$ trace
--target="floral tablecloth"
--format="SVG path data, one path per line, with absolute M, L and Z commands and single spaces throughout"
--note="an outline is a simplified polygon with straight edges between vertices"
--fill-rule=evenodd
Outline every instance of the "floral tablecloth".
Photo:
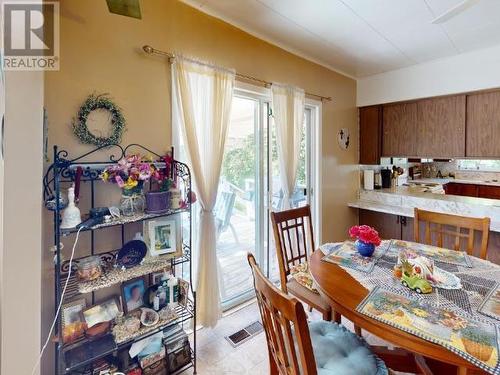
M 325 255 L 324 260 L 337 263 L 359 282 L 371 292 L 358 308 L 359 311 L 381 321 L 443 346 L 456 353 L 487 372 L 500 375 L 500 366 L 498 362 L 500 319 L 500 266 L 468 255 L 462 252 L 452 252 L 429 246 L 403 241 L 393 240 L 381 244 L 381 253 L 369 267 L 359 267 L 336 257 L 340 244 L 326 244 L 320 247 Z M 443 289 L 435 288 L 431 294 L 418 294 L 404 286 L 393 274 L 393 269 L 400 251 L 408 248 L 433 259 L 436 266 L 457 276 L 461 280 L 462 289 Z M 385 309 L 376 308 L 377 304 L 385 304 Z M 382 314 L 377 313 L 384 310 Z

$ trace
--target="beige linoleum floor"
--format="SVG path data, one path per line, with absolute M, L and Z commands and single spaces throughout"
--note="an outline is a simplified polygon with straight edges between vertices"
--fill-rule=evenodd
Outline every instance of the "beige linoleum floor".
M 267 346 L 264 331 L 235 349 L 231 346 L 224 336 L 229 335 L 257 320 L 261 320 L 257 304 L 254 302 L 238 310 L 225 315 L 214 329 L 201 329 L 197 331 L 198 364 L 197 373 L 200 375 L 242 375 L 246 374 L 257 375 L 269 375 L 268 364 Z M 387 343 L 372 335 L 364 333 L 365 338 L 371 345 L 388 345 Z M 309 315 L 311 320 L 321 319 L 321 315 L 315 312 Z M 352 330 L 352 323 L 348 321 L 343 320 L 343 324 Z M 192 369 L 185 372 L 185 374 L 193 374 Z

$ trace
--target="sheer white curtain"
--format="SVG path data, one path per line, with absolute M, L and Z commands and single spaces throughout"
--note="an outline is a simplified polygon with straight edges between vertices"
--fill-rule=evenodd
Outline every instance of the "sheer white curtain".
M 174 102 L 178 107 L 178 114 L 182 124 L 183 138 L 192 172 L 201 209 L 199 224 L 195 246 L 195 252 L 198 256 L 197 273 L 197 309 L 200 323 L 208 327 L 214 327 L 221 315 L 218 269 L 218 263 L 216 253 L 216 230 L 213 210 L 216 200 L 222 161 L 230 114 L 235 75 L 234 71 L 187 59 L 178 56 L 173 66 L 174 90 L 173 95 L 177 96 Z
M 299 158 L 301 131 L 304 119 L 305 97 L 305 92 L 300 88 L 273 83 L 272 86 L 272 100 L 273 116 L 276 128 L 278 156 L 281 186 L 283 190 L 283 209 L 290 208 L 290 199 L 295 187 Z

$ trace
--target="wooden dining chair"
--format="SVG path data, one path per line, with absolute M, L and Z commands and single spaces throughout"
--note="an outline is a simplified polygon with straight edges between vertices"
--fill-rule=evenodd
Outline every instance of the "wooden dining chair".
M 337 323 L 322 321 L 312 322 L 308 324 L 303 305 L 295 298 L 281 291 L 265 277 L 256 263 L 254 256 L 250 252 L 247 258 L 253 274 L 256 295 L 266 336 L 269 356 L 270 374 L 289 375 L 316 375 L 319 369 L 323 375 L 331 374 L 388 375 L 388 370 L 384 362 L 371 351 L 368 345 L 364 340 Z
M 490 218 L 473 218 L 427 211 L 416 208 L 414 210 L 414 236 L 416 242 L 424 243 L 430 245 L 458 250 L 462 249 L 461 245 L 465 243 L 465 250 L 470 255 L 478 255 L 482 259 L 486 259 L 487 253 L 489 234 Z M 481 237 L 480 241 L 476 241 L 475 233 L 480 231 Z M 475 248 L 478 243 L 479 251 Z
M 328 321 L 332 319 L 332 311 L 331 307 L 319 294 L 312 291 L 300 284 L 290 276 L 291 268 L 296 265 L 307 262 L 309 256 L 315 249 L 310 207 L 308 205 L 298 208 L 276 212 L 270 212 L 280 273 L 281 288 L 283 292 L 292 294 L 313 308 L 321 312 L 323 319 Z M 337 313 L 333 312 L 334 320 L 340 324 L 341 319 L 341 315 Z

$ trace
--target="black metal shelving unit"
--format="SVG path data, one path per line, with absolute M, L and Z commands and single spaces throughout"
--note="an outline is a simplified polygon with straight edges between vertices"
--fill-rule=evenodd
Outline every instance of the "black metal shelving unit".
M 193 334 L 191 363 L 176 371 L 176 374 L 193 367 L 196 374 L 196 294 L 192 282 L 192 261 L 191 257 L 192 237 L 191 176 L 187 165 L 174 159 L 174 151 L 172 147 L 172 177 L 180 184 L 184 194 L 186 205 L 179 209 L 171 210 L 162 214 L 144 214 L 129 218 L 115 219 L 111 222 L 98 225 L 80 230 L 80 235 L 86 232 L 90 234 L 89 255 L 99 255 L 104 264 L 111 264 L 114 260 L 117 250 L 103 251 L 96 250 L 96 236 L 105 228 L 120 227 L 122 246 L 125 242 L 125 236 L 128 224 L 141 222 L 147 220 L 174 215 L 181 215 L 182 225 L 182 243 L 183 253 L 181 257 L 166 259 L 165 265 L 170 265 L 174 275 L 179 271 L 181 277 L 189 281 L 192 296 L 188 298 L 186 306 L 179 305 L 176 309 L 177 317 L 143 334 L 121 343 L 116 343 L 111 333 L 101 339 L 100 345 L 85 339 L 66 345 L 60 339 L 55 342 L 55 364 L 56 374 L 78 374 L 95 361 L 127 348 L 135 342 L 155 334 L 174 324 L 184 325 L 192 320 Z M 53 151 L 53 162 L 48 168 L 43 180 L 45 201 L 52 199 L 59 203 L 61 196 L 61 188 L 65 185 L 69 186 L 75 179 L 77 169 L 82 168 L 81 183 L 83 188 L 86 184 L 90 197 L 89 211 L 96 206 L 96 190 L 101 183 L 100 176 L 103 169 L 117 162 L 123 157 L 132 152 L 146 153 L 159 160 L 161 155 L 139 144 L 131 144 L 125 147 L 116 144 L 96 148 L 73 159 L 66 150 L 60 150 L 55 145 Z M 62 208 L 55 204 L 53 218 L 54 256 L 54 278 L 55 312 L 62 298 L 64 302 L 80 294 L 77 281 L 74 275 L 79 258 L 73 260 L 71 275 L 65 295 L 61 296 L 69 271 L 69 260 L 63 261 L 61 239 L 75 237 L 77 229 L 60 229 L 60 224 Z M 65 353 L 74 349 L 82 351 L 81 359 L 67 364 L 65 360 Z M 61 331 L 61 317 L 59 313 L 55 330 L 55 337 L 58 338 Z M 95 289 L 85 294 L 91 294 L 91 302 L 95 304 Z M 107 160 L 93 161 L 104 156 Z M 80 207 L 83 215 L 85 209 Z

